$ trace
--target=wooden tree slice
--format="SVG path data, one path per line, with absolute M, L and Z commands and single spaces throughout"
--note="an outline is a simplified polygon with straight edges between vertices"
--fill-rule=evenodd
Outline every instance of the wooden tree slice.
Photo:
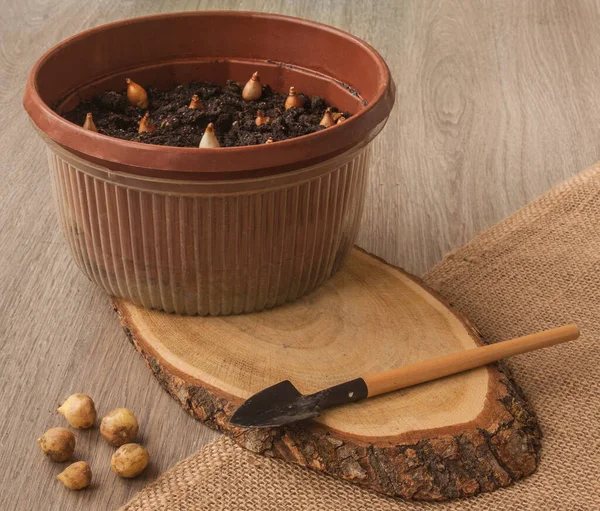
M 481 342 L 472 327 L 415 278 L 359 250 L 354 251 L 342 270 L 321 288 L 298 302 L 260 313 L 225 317 L 187 317 L 147 310 L 116 298 L 113 302 L 126 332 L 165 389 L 190 413 L 210 426 L 233 436 L 239 444 L 255 452 L 276 457 L 363 484 L 381 493 L 415 499 L 436 500 L 472 495 L 502 487 L 535 471 L 541 437 L 535 417 L 516 384 L 496 366 L 486 367 L 328 411 L 312 422 L 263 430 L 245 430 L 231 426 L 228 421 L 233 412 L 250 394 L 288 378 L 305 394 L 361 376 L 474 347 Z

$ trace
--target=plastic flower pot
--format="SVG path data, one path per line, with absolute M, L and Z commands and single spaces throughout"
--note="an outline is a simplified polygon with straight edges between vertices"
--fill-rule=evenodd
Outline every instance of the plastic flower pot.
M 74 259 L 86 276 L 113 296 L 124 297 L 146 307 L 184 314 L 219 315 L 257 311 L 292 301 L 320 286 L 340 267 L 352 246 L 360 223 L 369 165 L 369 144 L 383 127 L 394 103 L 394 85 L 384 59 L 366 43 L 346 33 L 324 25 L 290 17 L 246 12 L 189 12 L 137 18 L 101 26 L 69 38 L 46 53 L 33 67 L 26 86 L 24 106 L 49 150 L 52 181 L 62 229 Z M 194 80 L 222 83 L 231 78 L 244 84 L 257 69 L 263 82 L 282 92 L 292 86 L 309 95 L 320 95 L 329 103 L 353 114 L 346 122 L 306 136 L 259 146 L 207 149 L 166 147 L 125 141 L 88 131 L 63 119 L 58 113 L 74 108 L 80 100 L 106 90 L 123 90 L 126 76 L 145 86 L 169 87 Z

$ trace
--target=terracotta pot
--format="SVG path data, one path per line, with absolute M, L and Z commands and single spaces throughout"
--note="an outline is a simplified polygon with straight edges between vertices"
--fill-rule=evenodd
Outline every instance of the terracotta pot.
M 63 229 L 77 265 L 93 281 L 113 295 L 128 298 L 147 307 L 180 313 L 216 315 L 256 311 L 294 300 L 320 285 L 336 271 L 352 246 L 360 221 L 369 161 L 369 143 L 383 127 L 393 105 L 395 88 L 384 60 L 372 47 L 347 33 L 319 24 L 289 17 L 245 12 L 191 12 L 144 17 L 105 25 L 71 37 L 46 53 L 31 69 L 23 104 L 49 149 L 54 190 Z M 284 91 L 292 85 L 309 95 L 317 94 L 353 116 L 344 123 L 307 136 L 260 146 L 210 149 L 163 147 L 126 141 L 91 132 L 64 120 L 57 112 L 73 109 L 79 101 L 107 89 L 122 90 L 127 76 L 146 86 L 171 86 L 195 79 L 223 83 L 230 78 L 244 83 L 256 69 L 275 90 Z

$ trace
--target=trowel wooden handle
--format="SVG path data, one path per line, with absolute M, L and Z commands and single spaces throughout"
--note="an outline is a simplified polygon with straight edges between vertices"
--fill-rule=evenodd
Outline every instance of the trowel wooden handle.
M 490 345 L 475 348 L 380 373 L 363 378 L 368 388 L 368 397 L 374 396 L 433 380 L 488 364 L 504 358 L 577 339 L 581 333 L 576 325 L 567 325 L 561 327 Z

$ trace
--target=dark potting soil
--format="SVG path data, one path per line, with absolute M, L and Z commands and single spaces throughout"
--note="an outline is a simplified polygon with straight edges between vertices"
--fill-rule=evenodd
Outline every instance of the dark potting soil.
M 93 119 L 99 133 L 127 140 L 158 145 L 184 147 L 197 147 L 206 127 L 210 122 L 214 123 L 216 135 L 222 147 L 263 144 L 270 136 L 275 142 L 308 134 L 325 129 L 319 124 L 328 105 L 320 96 L 308 97 L 302 93 L 298 93 L 304 100 L 304 107 L 285 110 L 284 105 L 287 95 L 275 92 L 267 85 L 263 85 L 261 98 L 255 101 L 244 101 L 241 96 L 243 85 L 229 80 L 225 86 L 202 82 L 179 85 L 169 90 L 147 88 L 149 103 L 148 113 L 158 129 L 152 133 L 138 133 L 139 122 L 145 111 L 129 104 L 125 90 L 119 92 L 107 91 L 79 104 L 74 110 L 62 114 L 65 119 L 82 126 L 88 112 L 92 113 Z M 262 110 L 265 117 L 270 117 L 270 122 L 257 127 L 255 121 L 258 110 Z M 202 110 L 188 108 L 193 94 L 198 95 L 203 106 Z M 350 117 L 351 113 L 345 112 L 343 117 Z M 331 112 L 339 112 L 333 106 Z

